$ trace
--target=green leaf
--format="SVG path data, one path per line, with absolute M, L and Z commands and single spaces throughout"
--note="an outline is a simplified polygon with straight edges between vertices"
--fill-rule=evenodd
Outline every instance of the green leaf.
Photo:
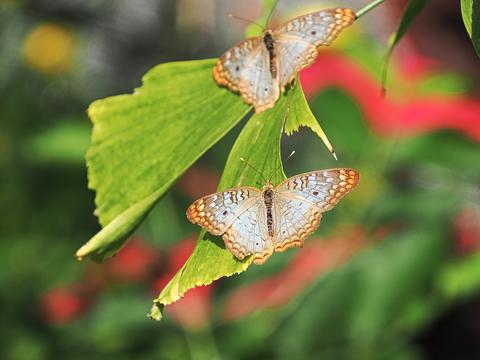
M 156 203 L 182 173 L 247 114 L 250 108 L 236 95 L 216 85 L 212 79 L 212 70 L 216 59 L 198 61 L 176 62 L 159 65 L 148 72 L 143 79 L 143 85 L 131 95 L 120 95 L 96 101 L 89 107 L 88 113 L 94 125 L 91 147 L 87 154 L 89 187 L 96 191 L 97 214 L 103 229 L 77 252 L 78 259 L 87 256 L 100 260 L 115 253 Z
M 388 72 L 388 68 L 391 57 L 394 49 L 397 44 L 405 34 L 415 19 L 423 9 L 428 1 L 429 0 L 409 0 L 408 4 L 403 14 L 399 25 L 397 30 L 390 39 L 387 53 L 383 67 L 382 76 L 382 88 L 385 92 L 385 86 Z
M 330 152 L 336 160 L 336 155 L 333 147 L 312 112 L 305 98 L 303 91 L 293 91 L 291 102 L 291 106 L 289 106 L 289 112 L 285 126 L 285 134 L 290 135 L 299 130 L 299 128 L 303 126 L 309 128 L 320 137 Z
M 244 158 L 266 178 L 272 177 L 273 183 L 277 184 L 285 179 L 280 156 L 280 142 L 282 130 L 286 114 L 297 117 L 305 111 L 302 106 L 290 107 L 291 99 L 296 98 L 301 90 L 297 85 L 289 94 L 282 97 L 273 109 L 254 116 L 250 119 L 236 141 L 229 155 L 218 189 L 220 191 L 233 187 L 249 185 L 258 187 L 258 182 L 263 185 L 265 181 L 262 177 L 243 163 L 239 157 Z M 191 256 L 177 274 L 171 280 L 154 301 L 149 317 L 156 320 L 161 320 L 161 309 L 165 306 L 178 300 L 190 289 L 197 286 L 209 284 L 221 277 L 228 276 L 245 271 L 251 263 L 251 258 L 241 261 L 237 259 L 224 247 L 222 239 L 202 231 L 196 246 Z
M 480 1 L 476 0 L 461 0 L 461 5 L 462 17 L 467 31 L 472 41 L 474 47 L 478 56 L 480 56 Z

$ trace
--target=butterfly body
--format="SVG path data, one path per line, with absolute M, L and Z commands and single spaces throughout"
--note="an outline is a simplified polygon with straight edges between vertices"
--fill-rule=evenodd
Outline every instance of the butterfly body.
M 230 189 L 203 197 L 194 202 L 187 210 L 187 217 L 192 223 L 200 225 L 213 235 L 222 236 L 228 250 L 241 260 L 252 254 L 254 264 L 263 264 L 274 251 L 281 252 L 291 247 L 303 245 L 304 239 L 318 228 L 322 213 L 329 210 L 359 183 L 359 174 L 356 170 L 342 168 L 316 171 L 298 175 L 290 178 L 275 187 L 268 181 L 261 190 L 254 187 L 240 187 Z
M 318 55 L 318 48 L 330 44 L 344 28 L 350 25 L 355 19 L 355 14 L 351 9 L 343 8 L 337 8 L 318 11 L 295 18 L 274 29 L 266 29 L 261 36 L 247 39 L 228 50 L 220 57 L 214 68 L 213 77 L 219 86 L 224 86 L 235 92 L 239 92 L 246 103 L 253 105 L 257 113 L 272 107 L 286 87 L 295 77 L 298 72 L 313 63 Z
M 271 30 L 266 30 L 263 35 L 263 41 L 267 50 L 269 54 L 269 65 L 270 73 L 273 80 L 277 77 L 277 67 L 275 49 L 275 42 L 272 36 L 272 34 Z

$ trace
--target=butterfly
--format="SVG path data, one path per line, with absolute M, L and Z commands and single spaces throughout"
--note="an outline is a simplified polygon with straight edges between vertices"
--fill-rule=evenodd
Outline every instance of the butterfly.
M 285 23 L 274 29 L 266 29 L 261 36 L 246 39 L 224 53 L 219 59 L 214 67 L 213 76 L 216 83 L 221 86 L 225 86 L 232 91 L 240 93 L 246 103 L 253 105 L 257 114 L 274 106 L 281 93 L 285 92 L 285 87 L 294 80 L 297 73 L 314 62 L 318 55 L 318 47 L 330 44 L 344 28 L 352 24 L 356 17 L 355 13 L 351 9 L 345 8 L 335 8 L 327 9 L 297 17 Z
M 318 228 L 323 213 L 333 208 L 343 197 L 357 186 L 360 176 L 356 170 L 345 168 L 313 171 L 288 178 L 275 188 L 269 180 L 261 190 L 254 187 L 238 187 L 208 195 L 197 200 L 187 209 L 186 215 L 191 222 L 204 228 L 213 235 L 222 236 L 227 249 L 240 260 L 252 254 L 254 264 L 262 264 L 275 252 L 282 252 L 287 249 L 295 246 L 299 247 L 303 246 L 304 239 Z

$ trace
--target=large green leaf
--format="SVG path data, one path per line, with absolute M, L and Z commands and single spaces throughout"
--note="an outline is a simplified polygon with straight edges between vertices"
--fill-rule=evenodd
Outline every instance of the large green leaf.
M 388 68 L 392 53 L 395 47 L 405 34 L 413 22 L 423 9 L 428 1 L 429 0 L 409 0 L 406 8 L 403 14 L 400 22 L 396 32 L 392 36 L 389 43 L 389 46 L 383 67 L 382 76 L 382 87 L 384 91 L 387 77 Z
M 159 199 L 185 170 L 209 148 L 223 136 L 248 113 L 249 108 L 238 96 L 216 85 L 212 79 L 212 69 L 215 59 L 199 61 L 177 62 L 159 65 L 147 73 L 143 79 L 143 85 L 132 94 L 115 96 L 94 102 L 89 108 L 88 113 L 94 125 L 92 143 L 87 155 L 89 187 L 96 191 L 97 214 L 103 229 L 75 254 L 80 258 L 87 256 L 100 260 L 116 252 L 135 228 Z
M 462 17 L 467 31 L 471 39 L 478 56 L 480 56 L 480 1 L 476 0 L 461 0 L 461 5 Z
M 277 184 L 285 179 L 280 156 L 280 142 L 282 130 L 286 116 L 298 118 L 307 111 L 302 106 L 307 106 L 307 103 L 301 103 L 297 106 L 291 107 L 292 101 L 297 98 L 301 90 L 298 86 L 286 96 L 282 96 L 275 108 L 251 118 L 237 139 L 229 155 L 222 178 L 218 187 L 219 191 L 232 187 L 243 185 L 257 186 L 266 182 L 260 175 L 248 167 L 241 161 L 240 157 L 246 158 L 250 164 L 267 178 L 272 177 L 272 182 Z M 167 285 L 155 301 L 149 316 L 154 319 L 159 320 L 162 316 L 161 311 L 164 306 L 178 300 L 190 289 L 196 286 L 208 284 L 221 277 L 228 276 L 245 271 L 250 264 L 252 259 L 238 260 L 225 248 L 221 238 L 212 236 L 202 231 L 196 247 L 190 257 L 181 269 Z

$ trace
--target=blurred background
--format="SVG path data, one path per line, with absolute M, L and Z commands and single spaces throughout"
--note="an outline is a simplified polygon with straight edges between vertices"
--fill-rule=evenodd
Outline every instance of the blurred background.
M 462 23 L 459 1 L 432 0 L 394 52 L 385 99 L 380 96 L 380 73 L 387 40 L 397 25 L 406 1 L 389 0 L 364 17 L 321 54 L 315 65 L 303 72 L 300 79 L 313 111 L 335 147 L 340 160 L 334 162 L 318 138 L 307 130 L 283 140 L 282 148 L 285 155 L 294 149 L 298 154 L 285 165 L 288 176 L 314 169 L 342 166 L 356 167 L 363 173 L 360 187 L 325 217 L 316 235 L 309 238 L 304 247 L 273 256 L 264 266 L 253 266 L 245 273 L 190 291 L 185 298 L 168 308 L 161 324 L 145 319 L 152 300 L 184 262 L 192 250 L 199 229 L 187 222 L 183 212 L 193 199 L 214 191 L 229 151 L 242 125 L 236 127 L 193 166 L 158 204 L 127 245 L 116 257 L 99 264 L 75 261 L 73 252 L 100 229 L 93 212 L 94 193 L 88 190 L 84 157 L 90 142 L 91 125 L 84 111 L 94 99 L 129 92 L 141 85 L 141 76 L 151 67 L 161 62 L 216 57 L 242 38 L 247 24 L 227 17 L 228 12 L 254 20 L 263 14 L 261 0 L 89 0 L 0 0 L 0 356 L 4 359 L 104 358 L 215 359 L 277 358 L 310 359 L 474 359 L 480 357 L 480 64 Z M 368 1 L 320 2 L 280 0 L 271 24 L 333 4 L 359 9 Z

